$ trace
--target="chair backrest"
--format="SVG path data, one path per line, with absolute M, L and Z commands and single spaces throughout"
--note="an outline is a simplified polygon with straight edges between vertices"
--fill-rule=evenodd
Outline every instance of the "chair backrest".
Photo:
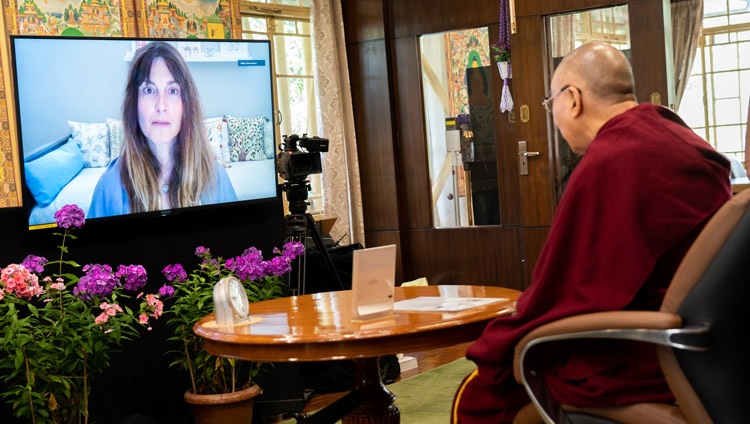
M 750 331 L 747 325 L 747 316 L 744 312 L 750 308 L 750 190 L 746 190 L 733 197 L 711 218 L 685 256 L 668 289 L 661 310 L 678 314 L 686 326 L 694 325 L 708 329 L 703 336 L 709 347 L 705 352 L 659 347 L 659 357 L 667 380 L 689 422 L 693 423 L 714 422 L 744 422 L 748 413 L 744 403 L 750 388 L 750 360 L 748 360 Z M 686 345 L 694 340 L 685 340 Z

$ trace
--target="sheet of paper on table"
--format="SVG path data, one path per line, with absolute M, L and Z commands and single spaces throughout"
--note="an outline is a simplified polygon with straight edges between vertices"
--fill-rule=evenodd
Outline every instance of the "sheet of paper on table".
M 507 298 L 482 298 L 460 297 L 449 297 L 425 296 L 399 301 L 394 303 L 394 310 L 428 312 L 457 312 L 492 303 L 502 301 L 507 301 Z

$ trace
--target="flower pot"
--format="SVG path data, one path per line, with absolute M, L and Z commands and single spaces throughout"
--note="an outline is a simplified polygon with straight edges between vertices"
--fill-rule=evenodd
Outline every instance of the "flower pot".
M 496 62 L 501 78 L 505 80 L 508 79 L 512 78 L 512 70 L 510 62 Z
M 248 424 L 252 421 L 254 398 L 262 393 L 258 385 L 254 385 L 246 389 L 240 391 L 222 394 L 208 395 L 197 395 L 188 390 L 185 394 L 184 397 L 185 402 L 189 404 L 196 424 Z

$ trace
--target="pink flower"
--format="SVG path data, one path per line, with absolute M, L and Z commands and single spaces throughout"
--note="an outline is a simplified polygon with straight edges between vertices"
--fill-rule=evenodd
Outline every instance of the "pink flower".
M 62 283 L 54 283 L 50 285 L 51 290 L 52 289 L 59 290 L 65 290 L 66 286 Z
M 147 303 L 153 310 L 152 316 L 157 320 L 163 313 L 163 302 L 159 298 L 159 297 L 153 294 L 148 294 L 146 297 Z
M 102 302 L 98 307 L 104 311 L 95 319 L 95 323 L 100 324 L 106 323 L 110 317 L 115 316 L 119 312 L 123 312 L 122 308 L 116 304 L 110 304 L 106 302 Z
M 141 324 L 145 324 L 147 323 L 149 318 L 147 314 L 143 313 L 139 315 L 139 320 Z
M 16 297 L 29 299 L 40 296 L 44 292 L 38 283 L 38 277 L 27 270 L 24 266 L 17 264 L 11 264 L 0 271 L 0 281 L 4 286 L 5 293 L 15 294 Z

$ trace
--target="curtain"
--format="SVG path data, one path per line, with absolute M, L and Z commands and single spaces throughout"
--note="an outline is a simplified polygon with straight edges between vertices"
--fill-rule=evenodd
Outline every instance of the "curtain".
M 675 93 L 674 106 L 676 111 L 679 107 L 680 103 L 688 82 L 699 43 L 702 28 L 703 12 L 703 0 L 671 0 L 671 6 L 672 36 L 674 61 Z
M 320 136 L 329 140 L 329 151 L 323 154 L 323 186 L 324 208 L 326 217 L 338 219 L 330 234 L 336 240 L 340 238 L 343 245 L 354 243 L 365 243 L 358 160 L 344 33 L 341 0 L 316 0 L 311 3 L 311 32 L 313 40 L 313 52 L 317 119 Z

